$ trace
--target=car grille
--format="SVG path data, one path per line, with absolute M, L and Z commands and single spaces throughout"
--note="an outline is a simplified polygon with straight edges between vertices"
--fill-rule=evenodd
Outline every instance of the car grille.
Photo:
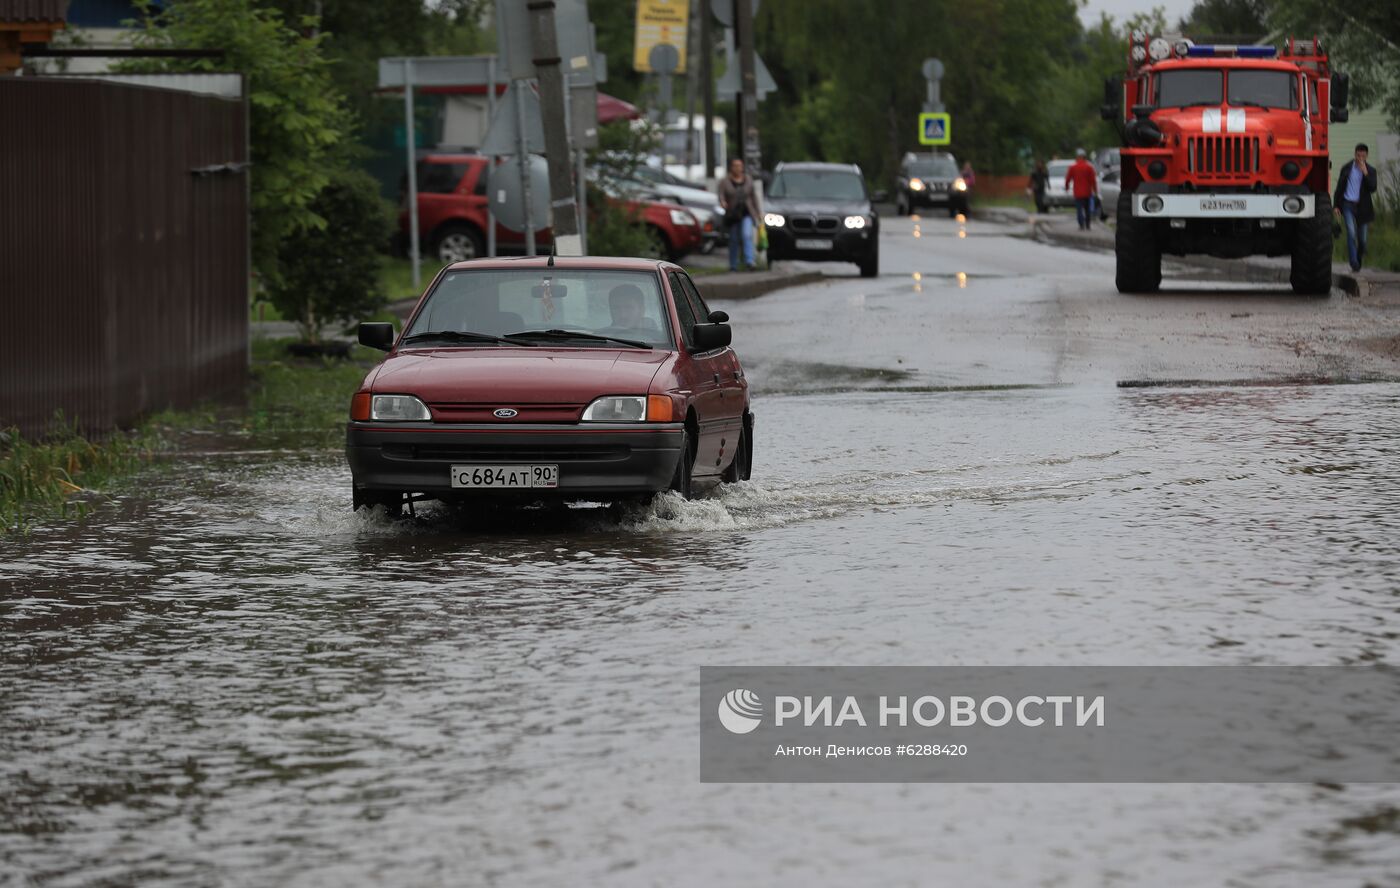
M 837 216 L 815 215 L 809 215 L 788 216 L 788 223 L 795 232 L 805 232 L 818 231 L 829 232 L 837 230 L 841 220 Z
M 382 452 L 385 458 L 399 460 L 519 463 L 544 462 L 598 462 L 627 459 L 631 448 L 626 445 L 587 445 L 581 444 L 524 446 L 512 443 L 494 444 L 382 444 Z
M 1259 138 L 1250 136 L 1199 136 L 1188 138 L 1187 151 L 1188 170 L 1196 175 L 1211 177 L 1232 177 L 1253 175 L 1260 170 Z

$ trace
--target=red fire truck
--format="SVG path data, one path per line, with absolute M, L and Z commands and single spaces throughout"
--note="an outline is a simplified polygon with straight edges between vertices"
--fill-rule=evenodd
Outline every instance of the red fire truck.
M 1185 37 L 1132 33 L 1126 77 L 1107 82 L 1103 118 L 1116 121 L 1123 140 L 1121 182 L 1116 231 L 1117 289 L 1124 293 L 1150 293 L 1160 287 L 1162 255 L 1204 254 L 1228 258 L 1260 255 L 1291 256 L 1291 283 L 1296 293 L 1323 296 L 1331 291 L 1332 209 L 1329 194 L 1328 123 L 1346 121 L 1347 77 L 1331 70 L 1318 40 L 1290 40 L 1283 46 L 1198 44 Z

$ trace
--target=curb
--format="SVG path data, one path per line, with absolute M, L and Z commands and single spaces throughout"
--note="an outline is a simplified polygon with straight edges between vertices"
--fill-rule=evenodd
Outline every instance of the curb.
M 704 300 L 739 300 L 756 298 L 777 290 L 820 281 L 825 277 L 821 271 L 804 271 L 792 273 L 774 272 L 765 272 L 710 275 L 691 278 Z
M 1177 263 L 1224 272 L 1227 280 L 1270 283 L 1289 283 L 1289 269 L 1285 266 L 1261 263 L 1247 259 L 1235 260 L 1193 255 L 1163 257 Z M 1054 226 L 1038 221 L 1033 223 L 1035 238 L 1039 241 L 1053 245 L 1112 252 L 1113 244 L 1096 238 L 1056 231 Z M 1352 274 L 1334 271 L 1332 286 L 1353 297 L 1366 297 L 1369 293 L 1369 287 L 1366 281 Z

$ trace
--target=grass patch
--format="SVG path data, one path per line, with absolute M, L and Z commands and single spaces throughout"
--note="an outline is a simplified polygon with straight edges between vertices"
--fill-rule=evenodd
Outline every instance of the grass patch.
M 1002 207 L 1009 207 L 1022 209 L 1032 213 L 1036 211 L 1033 199 L 1023 195 L 1017 196 L 983 197 L 977 197 L 973 203 L 974 210 L 977 206 Z
M 390 302 L 419 297 L 423 289 L 440 268 L 436 259 L 423 256 L 420 261 L 421 287 L 414 288 L 412 281 L 412 264 L 410 259 L 384 255 L 381 259 L 379 278 L 383 290 Z
M 154 456 L 182 447 L 184 437 L 198 434 L 198 447 L 230 446 L 234 449 L 279 448 L 322 451 L 342 447 L 350 399 L 368 371 L 382 358 L 382 352 L 354 345 L 349 360 L 292 358 L 285 349 L 291 339 L 253 341 L 253 361 L 246 408 L 207 404 L 189 410 L 160 412 L 147 418 L 134 430 L 116 432 L 98 441 L 82 437 L 73 425 L 56 418 L 53 432 L 37 440 L 24 440 L 14 430 L 0 431 L 0 536 L 27 532 L 36 521 L 84 517 L 105 495 L 104 490 L 136 472 Z

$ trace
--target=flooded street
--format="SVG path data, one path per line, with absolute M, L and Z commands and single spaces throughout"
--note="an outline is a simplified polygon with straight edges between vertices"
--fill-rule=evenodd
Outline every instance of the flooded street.
M 84 524 L 42 526 L 0 548 L 0 885 L 817 885 L 1400 885 L 1400 792 L 1388 785 L 729 785 L 698 782 L 696 696 L 701 665 L 1003 665 L 1354 664 L 1397 660 L 1400 577 L 1400 388 L 1383 365 L 1344 346 L 1369 318 L 1344 298 L 1305 300 L 1277 288 L 1219 286 L 1183 270 L 1159 298 L 1119 297 L 1112 289 L 1112 257 L 1037 245 L 1008 226 L 884 219 L 882 278 L 844 277 L 725 306 L 756 394 L 755 479 L 688 503 L 667 497 L 648 507 L 461 515 L 430 507 L 404 523 L 350 512 L 350 473 L 339 451 L 188 452 L 156 465 Z

